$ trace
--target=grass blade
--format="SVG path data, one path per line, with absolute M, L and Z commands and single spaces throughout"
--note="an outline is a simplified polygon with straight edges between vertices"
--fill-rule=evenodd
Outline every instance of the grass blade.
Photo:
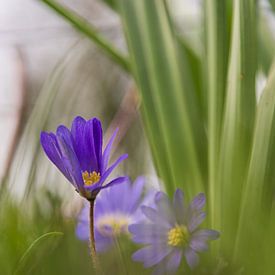
M 13 274 L 17 274 L 20 273 L 26 264 L 26 263 L 28 260 L 32 255 L 36 249 L 38 249 L 42 242 L 50 238 L 55 237 L 59 237 L 63 236 L 63 233 L 61 232 L 50 232 L 44 234 L 31 243 L 31 244 L 25 252 L 20 259 L 17 267 Z
M 275 64 L 273 64 L 266 87 L 263 94 L 258 107 L 251 157 L 242 203 L 239 228 L 237 238 L 237 243 L 235 249 L 235 260 L 240 259 L 245 255 L 244 251 L 250 251 L 250 259 L 247 259 L 247 262 L 253 261 L 252 255 L 254 254 L 255 258 L 260 256 L 259 240 L 262 240 L 265 235 L 261 230 L 261 226 L 264 226 L 263 221 L 266 217 L 262 217 L 263 213 L 263 208 L 267 217 L 272 205 L 272 196 L 275 184 L 274 177 L 274 170 L 273 166 L 275 153 L 275 145 L 274 141 L 275 131 L 275 95 L 274 91 L 275 83 Z
M 228 40 L 229 42 L 226 11 L 226 1 L 212 0 L 207 0 L 205 4 L 206 41 L 206 59 L 207 63 L 206 72 L 207 85 L 208 128 L 208 147 L 209 181 L 209 193 L 210 213 L 211 223 L 213 228 L 219 228 L 218 224 L 220 220 L 220 205 L 221 185 L 217 178 L 217 174 L 219 159 L 218 159 L 222 126 L 224 110 L 225 92 L 228 55 Z
M 194 96 L 187 88 L 182 78 L 179 60 L 178 46 L 169 21 L 164 1 L 154 1 L 137 0 L 139 1 L 119 0 L 120 10 L 124 25 L 124 29 L 127 37 L 134 75 L 137 82 L 142 99 L 144 119 L 149 137 L 155 159 L 158 159 L 157 168 L 166 185 L 168 191 L 170 196 L 175 189 L 175 187 L 181 184 L 188 184 L 189 195 L 196 193 L 203 190 L 203 181 L 201 172 L 202 166 L 198 158 L 200 143 L 205 140 L 205 136 L 203 124 L 199 115 L 198 105 Z M 157 145 L 153 145 L 156 141 Z
M 67 20 L 79 31 L 85 35 L 86 37 L 90 39 L 97 45 L 112 59 L 126 71 L 129 72 L 129 67 L 128 60 L 116 49 L 106 39 L 100 35 L 96 29 L 92 26 L 83 18 L 78 15 L 74 12 L 53 0 L 40 0 L 42 1 Z
M 256 5 L 254 1 L 246 0 L 235 0 L 233 3 L 233 22 L 228 79 L 224 118 L 221 142 L 219 174 L 219 180 L 222 187 L 221 207 L 222 211 L 221 215 L 222 225 L 221 223 L 222 240 L 221 238 L 224 253 L 231 257 L 233 249 L 240 208 L 241 196 L 246 176 L 247 171 L 251 145 L 251 138 L 253 133 L 255 110 L 255 75 L 257 66 L 256 59 L 256 27 L 255 23 L 256 11 Z

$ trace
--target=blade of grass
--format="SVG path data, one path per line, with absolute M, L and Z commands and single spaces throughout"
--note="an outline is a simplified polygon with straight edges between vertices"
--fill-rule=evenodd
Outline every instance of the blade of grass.
M 181 185 L 188 184 L 187 191 L 190 195 L 203 190 L 203 183 L 200 163 L 198 159 L 198 150 L 199 139 L 204 139 L 203 135 L 195 135 L 194 132 L 202 132 L 203 124 L 198 114 L 198 106 L 195 102 L 194 95 L 190 93 L 183 82 L 181 75 L 179 60 L 178 47 L 175 37 L 171 28 L 164 1 L 136 1 L 120 0 L 119 4 L 129 48 L 134 73 L 142 98 L 142 102 L 145 112 L 145 117 L 147 127 L 155 130 L 151 131 L 153 138 L 150 143 L 151 145 L 160 140 L 163 146 L 161 147 L 154 146 L 152 149 L 158 157 L 160 166 L 158 167 L 158 171 L 169 171 L 170 177 L 163 178 L 168 192 L 171 196 L 176 186 Z M 160 154 L 164 155 L 164 158 L 159 158 Z M 157 123 L 153 126 L 153 121 Z
M 163 137 L 160 131 L 160 126 L 157 117 L 152 97 L 150 93 L 146 93 L 146 101 L 141 94 L 142 103 L 140 108 L 145 126 L 145 129 L 151 149 L 153 158 L 158 174 L 162 179 L 166 180 L 170 180 L 172 177 L 168 164 Z M 124 14 L 123 20 L 126 36 L 129 41 L 128 46 L 130 52 L 134 52 L 136 54 L 130 55 L 130 59 L 133 73 L 140 90 L 149 91 L 150 89 L 150 81 L 149 76 L 145 72 L 144 66 L 145 62 L 144 56 L 141 48 L 139 45 L 140 41 L 139 40 L 140 35 L 133 35 L 139 32 L 139 27 L 136 20 L 130 20 L 136 16 L 136 11 L 134 5 L 121 5 L 121 10 Z M 131 21 L 130 25 L 126 23 L 128 20 Z M 166 169 L 161 169 L 161 167 L 166 167 Z
M 96 30 L 89 22 L 66 7 L 60 4 L 53 0 L 40 0 L 46 4 L 55 11 L 61 16 L 71 23 L 76 29 L 82 33 L 88 38 L 90 39 L 98 46 L 114 61 L 123 69 L 127 72 L 129 72 L 129 64 L 127 58 L 121 53 Z
M 195 146 L 200 155 L 199 160 L 200 169 L 205 187 L 207 184 L 208 175 L 207 156 L 207 148 L 206 127 L 207 123 L 206 108 L 206 104 L 205 89 L 203 85 L 202 66 L 202 61 L 200 57 L 188 46 L 186 41 L 176 36 L 176 41 L 178 50 L 178 54 L 179 66 L 180 75 L 184 84 L 184 87 L 192 97 L 188 98 L 187 96 L 187 102 L 189 102 L 192 107 L 190 111 L 189 116 L 193 118 L 193 125 L 201 125 L 198 127 L 193 127 L 193 130 Z M 200 122 L 196 120 L 199 118 Z
M 272 28 L 268 25 L 268 19 L 265 13 L 263 12 L 259 12 L 260 16 L 259 25 L 258 35 L 259 61 L 261 68 L 264 72 L 267 75 L 269 71 L 272 64 L 272 62 L 275 50 L 274 49 L 274 45 L 275 41 Z
M 273 199 L 269 197 L 273 195 L 275 183 L 274 178 L 274 166 L 275 146 L 274 142 L 275 130 L 275 95 L 274 91 L 275 83 L 275 64 L 273 64 L 270 73 L 266 87 L 262 96 L 258 107 L 257 116 L 254 134 L 252 151 L 248 174 L 243 196 L 236 244 L 234 256 L 236 262 L 244 257 L 246 251 L 250 251 L 250 259 L 247 259 L 247 262 L 254 261 L 256 257 L 260 257 L 260 252 L 259 241 L 266 235 L 261 231 L 263 210 L 268 215 L 272 201 Z M 254 252 L 254 258 L 252 258 Z
M 209 196 L 211 227 L 218 229 L 220 229 L 220 196 L 221 194 L 220 183 L 217 179 L 217 174 L 219 159 L 218 159 L 220 144 L 220 140 L 223 117 L 224 110 L 225 92 L 228 55 L 228 32 L 226 10 L 226 1 L 214 0 L 207 0 L 205 4 L 206 46 L 206 57 L 207 64 L 206 69 L 208 109 L 208 145 L 209 151 L 208 155 L 209 175 Z
M 233 5 L 233 23 L 229 66 L 228 73 L 227 90 L 225 106 L 225 112 L 222 133 L 219 166 L 219 172 L 218 179 L 222 189 L 221 204 L 221 217 L 222 221 L 221 226 L 221 243 L 223 252 L 231 259 L 233 251 L 240 208 L 241 196 L 247 171 L 250 152 L 251 139 L 253 131 L 255 111 L 255 77 L 257 62 L 256 51 L 255 47 L 256 43 L 256 5 L 254 0 L 234 0 Z
M 32 255 L 36 249 L 39 248 L 40 244 L 47 239 L 51 237 L 59 237 L 63 236 L 63 233 L 61 232 L 48 232 L 39 237 L 34 241 L 31 244 L 22 256 L 19 261 L 16 269 L 13 274 L 17 274 L 20 273 L 20 269 L 22 271 L 27 261 Z

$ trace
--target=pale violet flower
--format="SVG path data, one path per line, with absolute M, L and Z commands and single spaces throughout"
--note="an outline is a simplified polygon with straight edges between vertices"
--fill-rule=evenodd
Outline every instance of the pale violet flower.
M 110 248 L 116 238 L 122 235 L 130 236 L 128 229 L 129 225 L 139 222 L 145 218 L 141 210 L 140 205 L 143 204 L 150 205 L 150 201 L 152 202 L 156 192 L 151 190 L 145 194 L 145 179 L 142 177 L 138 177 L 132 184 L 129 179 L 120 185 L 115 185 L 101 191 L 97 197 L 95 204 L 95 214 L 94 218 L 95 230 L 95 238 L 96 248 L 98 252 L 102 252 Z M 82 240 L 89 240 L 89 204 L 86 204 L 78 217 L 78 222 L 76 230 L 77 237 Z
M 132 255 L 133 260 L 142 262 L 145 268 L 154 267 L 154 274 L 173 273 L 177 270 L 183 258 L 185 258 L 188 265 L 193 269 L 198 263 L 198 253 L 208 250 L 208 241 L 217 239 L 220 235 L 216 230 L 202 229 L 198 228 L 205 218 L 205 213 L 202 209 L 205 204 L 205 197 L 202 193 L 195 197 L 188 207 L 184 203 L 184 197 L 181 190 L 177 189 L 172 203 L 165 193 L 159 192 L 155 195 L 155 207 L 142 206 L 142 211 L 147 218 L 147 221 L 143 221 L 129 226 L 129 230 L 132 235 L 133 242 L 146 245 Z

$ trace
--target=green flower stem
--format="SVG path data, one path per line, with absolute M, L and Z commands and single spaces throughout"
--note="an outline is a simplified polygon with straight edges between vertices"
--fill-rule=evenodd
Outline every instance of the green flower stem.
M 111 58 L 127 72 L 131 71 L 127 58 L 110 44 L 107 40 L 98 33 L 94 27 L 89 24 L 89 22 L 69 9 L 52 0 L 41 0 L 46 4 L 70 22 L 75 28 L 81 32 L 95 43 Z

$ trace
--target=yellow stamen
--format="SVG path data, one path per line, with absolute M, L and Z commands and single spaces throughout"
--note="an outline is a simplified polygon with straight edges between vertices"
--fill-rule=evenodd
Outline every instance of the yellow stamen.
M 100 173 L 98 173 L 94 171 L 90 173 L 87 171 L 86 171 L 82 173 L 82 176 L 84 183 L 85 186 L 90 186 L 98 182 L 100 179 L 101 178 Z
M 167 241 L 168 245 L 175 246 L 185 246 L 188 242 L 189 238 L 189 234 L 188 229 L 184 226 L 178 226 L 177 224 L 177 226 L 171 229 L 170 230 L 168 233 L 168 237 Z
M 102 235 L 106 236 L 110 236 L 114 237 L 122 233 L 128 234 L 128 230 L 129 218 L 125 216 L 121 215 L 107 215 L 102 217 L 98 220 L 98 221 L 96 226 Z M 106 229 L 106 226 L 112 229 L 111 232 L 107 229 L 109 228 Z

